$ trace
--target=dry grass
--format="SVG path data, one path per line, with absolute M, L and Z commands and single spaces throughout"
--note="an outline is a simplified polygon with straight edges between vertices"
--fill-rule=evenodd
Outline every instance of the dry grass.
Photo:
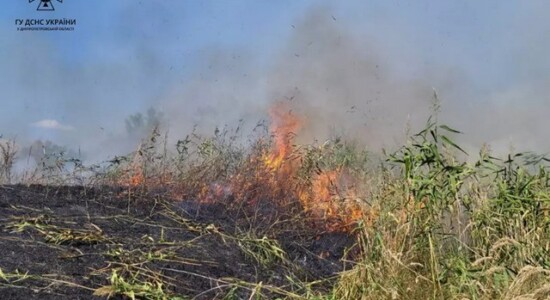
M 17 153 L 18 151 L 15 139 L 8 140 L 4 139 L 0 135 L 0 183 L 9 184 L 12 180 L 12 172 L 13 166 L 17 157 Z
M 193 134 L 178 142 L 173 153 L 156 128 L 135 152 L 117 159 L 99 170 L 93 180 L 95 184 L 123 185 L 127 188 L 128 196 L 160 190 L 174 198 L 206 202 L 220 202 L 232 208 L 242 209 L 250 221 L 237 236 L 225 236 L 212 228 L 194 228 L 199 232 L 214 232 L 226 240 L 233 240 L 246 256 L 266 266 L 287 263 L 285 251 L 275 237 L 286 231 L 300 231 L 300 227 L 288 228 L 284 222 L 290 218 L 303 218 L 303 226 L 318 226 L 320 231 L 343 231 L 355 236 L 358 241 L 345 258 L 348 268 L 332 280 L 332 290 L 315 289 L 317 283 L 296 281 L 293 287 L 281 287 L 219 279 L 220 288 L 227 290 L 227 299 L 239 299 L 233 291 L 246 289 L 251 300 L 277 295 L 282 298 L 327 299 L 548 299 L 550 293 L 550 178 L 544 157 L 521 153 L 498 159 L 483 150 L 475 164 L 463 161 L 463 150 L 451 139 L 458 131 L 430 120 L 425 128 L 398 151 L 387 155 L 387 160 L 378 164 L 368 163 L 368 153 L 353 144 L 337 139 L 318 145 L 296 146 L 287 141 L 277 142 L 287 148 L 283 157 L 273 156 L 272 150 L 280 136 L 275 135 L 275 144 L 269 136 L 263 136 L 247 147 L 236 143 L 236 138 L 227 131 L 216 130 L 214 137 L 203 137 Z M 180 299 L 173 295 L 163 294 L 163 279 L 159 277 L 146 283 L 128 278 L 113 270 L 110 285 L 95 292 L 99 295 L 123 295 L 148 299 Z M 73 240 L 91 236 L 92 232 L 66 232 L 57 230 L 58 239 Z M 48 233 L 53 231 L 35 220 L 25 220 L 26 224 Z M 11 149 L 2 147 L 3 167 L 10 165 Z M 318 188 L 320 175 L 338 171 L 337 175 L 326 180 L 322 189 Z M 354 218 L 350 219 L 350 208 L 361 210 Z M 189 220 L 175 220 L 183 226 L 193 226 Z M 315 211 L 309 207 L 320 207 L 325 210 Z M 326 191 L 330 197 L 319 196 Z M 13 227 L 24 225 L 14 222 Z

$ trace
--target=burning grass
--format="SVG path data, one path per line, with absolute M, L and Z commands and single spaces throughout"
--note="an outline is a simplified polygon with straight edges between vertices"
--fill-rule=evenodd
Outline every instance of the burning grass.
M 218 202 L 247 209 L 256 210 L 261 206 L 265 209 L 272 209 L 280 213 L 294 213 L 298 210 L 307 215 L 320 229 L 332 232 L 350 232 L 367 211 L 357 189 L 358 179 L 355 175 L 350 173 L 352 163 L 344 161 L 328 163 L 328 152 L 347 151 L 351 149 L 342 149 L 340 144 L 334 145 L 330 142 L 320 147 L 300 147 L 293 144 L 294 138 L 300 130 L 301 120 L 282 102 L 271 109 L 270 137 L 258 139 L 253 147 L 248 151 L 243 150 L 235 156 L 241 157 L 236 161 L 228 161 L 224 151 L 238 151 L 230 148 L 218 135 L 214 138 L 195 141 L 195 160 L 185 167 L 187 172 L 179 179 L 171 178 L 166 180 L 166 175 L 150 169 L 154 162 L 155 154 L 149 153 L 143 149 L 153 149 L 159 134 L 155 129 L 149 143 L 141 144 L 136 152 L 121 171 L 123 175 L 117 178 L 117 185 L 126 186 L 129 190 L 152 189 L 169 186 L 174 198 L 189 199 L 203 203 L 213 203 Z M 357 154 L 349 151 L 347 159 L 354 158 Z M 186 139 L 185 144 L 191 144 L 191 140 Z M 185 157 L 186 162 L 190 162 L 191 157 Z
M 276 299 L 546 299 L 550 277 L 550 178 L 546 157 L 527 153 L 512 154 L 504 159 L 495 158 L 484 148 L 474 163 L 464 162 L 464 151 L 451 139 L 458 131 L 429 120 L 425 129 L 410 138 L 409 142 L 377 165 L 369 160 L 368 153 L 349 141 L 334 138 L 322 144 L 298 145 L 295 138 L 300 132 L 302 120 L 283 104 L 277 104 L 270 113 L 271 123 L 263 135 L 243 147 L 228 130 L 216 130 L 212 138 L 192 134 L 178 142 L 173 154 L 157 128 L 130 156 L 117 158 L 95 178 L 95 186 L 102 190 L 118 188 L 107 202 L 118 209 L 113 215 L 100 217 L 80 216 L 88 221 L 84 230 L 43 211 L 23 209 L 27 214 L 6 218 L 5 228 L 12 234 L 36 234 L 50 247 L 102 247 L 103 263 L 92 273 L 103 281 L 77 282 L 55 278 L 104 297 L 124 296 L 145 299 Z M 11 287 L 18 283 L 40 279 L 36 275 L 0 266 L 4 284 Z M 110 228 L 114 221 L 144 228 L 139 237 L 125 227 Z M 117 234 L 117 230 L 133 236 L 133 242 Z M 76 256 L 85 254 L 78 249 Z

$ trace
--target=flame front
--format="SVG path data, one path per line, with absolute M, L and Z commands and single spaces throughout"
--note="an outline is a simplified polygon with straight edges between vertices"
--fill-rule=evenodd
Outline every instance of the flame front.
M 305 184 L 301 184 L 297 182 L 299 166 L 296 161 L 288 158 L 296 152 L 292 144 L 293 139 L 299 130 L 302 123 L 296 115 L 292 114 L 289 108 L 285 105 L 278 103 L 270 109 L 271 125 L 271 130 L 275 145 L 269 154 L 265 155 L 264 162 L 267 167 L 272 170 L 269 186 L 275 186 L 280 189 L 290 189 L 294 191 L 294 197 L 298 198 L 305 211 L 316 219 L 324 222 L 328 231 L 337 231 L 348 230 L 350 226 L 363 217 L 363 211 L 357 201 L 356 191 L 351 187 L 343 183 L 345 177 L 343 169 L 320 171 Z M 278 181 L 273 184 L 273 180 Z
M 349 231 L 358 220 L 369 218 L 364 215 L 365 210 L 357 196 L 358 192 L 354 184 L 357 180 L 342 166 L 317 168 L 313 171 L 305 167 L 303 162 L 307 154 L 307 147 L 295 147 L 294 140 L 303 123 L 285 103 L 278 103 L 269 110 L 271 120 L 270 131 L 272 142 L 267 150 L 263 139 L 258 140 L 258 147 L 235 169 L 223 175 L 214 173 L 204 173 L 204 165 L 198 165 L 189 177 L 187 189 L 174 191 L 179 198 L 191 197 L 202 203 L 222 202 L 229 206 L 246 207 L 254 209 L 258 203 L 268 204 L 274 209 L 300 206 L 316 225 L 327 231 Z M 160 185 L 169 181 L 161 177 L 145 178 L 143 159 L 139 154 L 141 148 L 138 148 L 137 154 L 128 166 L 126 179 L 123 184 L 129 187 Z
M 318 173 L 312 178 L 310 188 L 303 188 L 299 193 L 299 198 L 306 212 L 308 212 L 316 219 L 324 222 L 326 228 L 330 231 L 347 231 L 351 229 L 355 223 L 363 217 L 364 209 L 360 206 L 355 188 L 345 183 L 349 177 L 343 170 L 338 169 Z

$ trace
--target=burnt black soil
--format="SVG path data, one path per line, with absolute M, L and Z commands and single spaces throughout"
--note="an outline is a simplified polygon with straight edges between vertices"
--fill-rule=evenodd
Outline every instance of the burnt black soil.
M 0 299 L 106 299 L 110 293 L 112 299 L 126 299 L 121 292 L 102 288 L 103 296 L 94 296 L 94 291 L 101 287 L 110 286 L 113 273 L 136 286 L 162 283 L 161 289 L 166 296 L 179 296 L 183 299 L 220 299 L 231 294 L 236 299 L 248 299 L 256 283 L 263 283 L 261 293 L 267 298 L 285 297 L 276 291 L 289 291 L 299 294 L 305 292 L 298 282 L 311 282 L 326 278 L 312 288 L 321 290 L 330 288 L 332 277 L 343 269 L 342 258 L 353 243 L 353 238 L 343 233 L 322 233 L 298 214 L 294 217 L 273 214 L 273 209 L 265 209 L 271 214 L 259 213 L 254 214 L 241 209 L 230 208 L 223 203 L 205 204 L 177 201 L 161 195 L 137 195 L 120 188 L 105 187 L 101 188 L 37 186 L 0 186 Z M 262 254 L 262 249 L 259 245 L 282 248 L 284 254 L 280 257 Z M 155 299 L 148 293 L 145 299 Z

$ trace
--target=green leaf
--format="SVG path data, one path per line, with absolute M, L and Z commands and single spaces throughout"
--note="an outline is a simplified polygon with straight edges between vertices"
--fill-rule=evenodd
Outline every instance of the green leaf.
M 430 130 L 430 135 L 431 133 L 432 137 L 437 144 L 438 140 L 436 132 L 434 130 Z
M 453 133 L 457 133 L 461 134 L 462 132 L 459 131 L 449 127 L 450 126 L 445 125 L 441 125 L 439 126 L 440 128 Z
M 466 152 L 460 147 L 452 141 L 447 137 L 443 135 L 442 134 L 441 138 L 443 141 L 459 150 L 465 154 L 468 155 L 467 152 Z

